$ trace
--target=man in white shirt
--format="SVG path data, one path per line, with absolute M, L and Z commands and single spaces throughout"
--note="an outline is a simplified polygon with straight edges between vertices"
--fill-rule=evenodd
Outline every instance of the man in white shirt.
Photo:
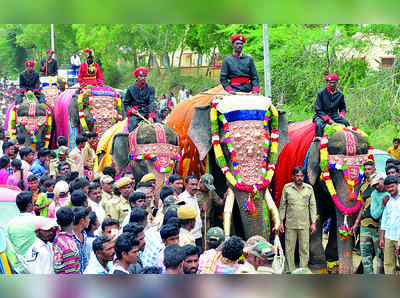
M 74 74 L 75 75 L 77 75 L 77 69 L 78 71 L 81 64 L 81 61 L 79 56 L 77 54 L 75 50 L 73 53 L 73 56 L 71 56 L 71 62 Z
M 179 89 L 178 97 L 178 101 L 180 102 L 186 99 L 186 90 L 184 85 L 182 85 L 180 91 Z
M 54 238 L 54 232 L 57 226 L 57 224 L 54 219 L 47 218 L 39 216 L 36 219 L 36 226 L 35 230 L 36 236 L 35 242 L 33 244 L 28 250 L 24 257 L 26 267 L 31 274 L 54 274 L 54 256 L 52 246 L 52 242 Z
M 91 209 L 91 210 L 95 212 L 100 224 L 98 229 L 95 231 L 95 235 L 100 236 L 102 231 L 101 230 L 101 225 L 106 216 L 104 208 L 101 206 L 102 196 L 100 184 L 94 182 L 89 185 L 88 194 L 88 200 L 89 198 L 88 204 Z
M 79 177 L 82 178 L 84 177 L 84 154 L 83 150 L 86 144 L 87 140 L 87 138 L 81 135 L 78 135 L 76 139 L 76 147 L 71 151 L 69 155 L 70 159 L 74 162 L 76 169 L 79 173 Z
M 196 194 L 196 189 L 198 185 L 198 180 L 199 179 L 194 176 L 188 176 L 185 181 L 186 185 L 186 190 L 178 196 L 178 200 L 182 202 L 183 201 L 188 205 L 195 207 L 197 211 L 197 214 L 194 228 L 191 231 L 196 240 L 196 246 L 198 246 L 201 250 L 202 246 L 202 236 L 201 232 L 202 228 L 202 222 L 200 216 L 200 209 L 197 201 Z

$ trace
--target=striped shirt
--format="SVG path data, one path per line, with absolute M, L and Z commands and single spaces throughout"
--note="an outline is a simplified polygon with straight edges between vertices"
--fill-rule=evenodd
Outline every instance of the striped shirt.
M 54 253 L 54 265 L 56 274 L 81 274 L 79 258 L 79 252 L 74 239 L 70 233 L 64 232 L 59 232 L 55 238 L 53 247 Z

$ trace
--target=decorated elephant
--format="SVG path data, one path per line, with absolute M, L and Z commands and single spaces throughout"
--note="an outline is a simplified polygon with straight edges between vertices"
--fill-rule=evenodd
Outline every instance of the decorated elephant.
M 58 97 L 55 103 L 56 125 L 56 136 L 64 136 L 68 138 L 70 150 L 75 146 L 75 140 L 76 136 L 84 132 L 97 132 L 100 136 L 114 124 L 121 121 L 125 116 L 125 112 L 121 104 L 121 99 L 119 94 L 113 88 L 106 86 L 96 87 L 88 86 L 83 89 L 79 89 L 75 87 L 66 90 Z
M 143 176 L 148 173 L 153 173 L 156 177 L 156 183 L 155 196 L 158 200 L 161 188 L 173 171 L 180 158 L 179 151 L 177 134 L 172 128 L 164 124 L 157 123 L 153 124 L 143 123 L 137 127 L 134 131 L 129 134 L 125 132 L 115 134 L 112 145 L 112 151 L 113 159 L 119 172 L 130 169 L 134 172 L 135 180 L 140 181 Z
M 247 239 L 254 235 L 262 235 L 269 239 L 272 226 L 277 229 L 280 223 L 278 212 L 270 194 L 268 187 L 274 175 L 275 163 L 280 151 L 288 143 L 287 122 L 284 111 L 278 112 L 269 99 L 261 96 L 247 94 L 231 95 L 214 96 L 209 104 L 195 107 L 188 134 L 199 152 L 199 159 L 203 160 L 208 156 L 208 171 L 214 176 L 217 193 L 221 196 L 228 187 L 229 194 L 225 204 L 224 215 L 224 228 L 227 235 L 234 233 Z M 179 113 L 179 105 L 175 109 Z M 270 222 L 271 217 L 273 221 L 273 226 Z
M 315 127 L 311 120 L 289 125 L 289 134 L 290 142 L 281 153 L 279 157 L 275 175 L 275 200 L 279 201 L 284 184 L 291 181 L 291 170 L 296 166 L 305 166 L 307 175 L 305 181 L 313 186 L 316 199 L 318 216 L 316 232 L 310 236 L 310 253 L 309 266 L 314 269 L 326 268 L 327 264 L 334 264 L 339 260 L 339 273 L 349 274 L 353 273 L 352 248 L 352 239 L 350 235 L 350 228 L 354 223 L 356 215 L 361 206 L 361 200 L 356 200 L 363 172 L 363 163 L 373 159 L 372 148 L 368 143 L 367 135 L 357 129 L 336 124 L 325 128 L 325 134 L 320 142 L 313 142 L 315 134 Z M 324 251 L 322 243 L 322 226 L 331 217 L 330 231 L 328 243 Z
M 12 104 L 9 108 L 6 116 L 5 127 L 8 131 L 11 138 L 16 138 L 16 136 L 21 134 L 25 136 L 25 145 L 30 146 L 38 140 L 44 140 L 46 148 L 50 146 L 54 129 L 53 113 L 47 104 L 40 104 L 32 93 L 28 92 L 23 100 L 21 104 L 16 105 Z

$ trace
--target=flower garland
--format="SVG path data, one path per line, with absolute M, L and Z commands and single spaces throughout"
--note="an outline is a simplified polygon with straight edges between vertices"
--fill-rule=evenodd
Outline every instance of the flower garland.
M 93 108 L 93 95 L 91 86 L 87 84 L 86 88 L 81 90 L 77 100 L 79 117 L 80 122 L 84 132 L 90 132 L 85 118 L 84 111 L 84 100 L 85 96 L 89 96 L 88 104 L 88 108 L 93 120 L 93 128 L 94 132 L 98 133 L 98 129 L 97 122 Z M 113 123 L 115 124 L 122 121 L 122 104 L 121 99 L 119 94 L 112 89 L 115 94 L 113 104 L 114 111 L 113 116 Z
M 29 127 L 27 122 L 19 121 L 17 121 L 17 111 L 20 107 L 23 104 L 19 104 L 19 105 L 13 107 L 11 114 L 10 124 L 11 128 L 11 133 L 10 135 L 12 139 L 15 139 L 17 135 L 17 124 L 25 128 L 27 133 L 32 136 L 31 137 L 31 143 L 36 143 L 37 139 L 36 135 L 41 127 L 43 126 L 47 126 L 47 130 L 45 136 L 45 146 L 48 147 L 50 142 L 51 133 L 52 127 L 52 119 L 50 110 L 47 105 L 42 104 L 40 104 L 46 108 L 46 120 L 38 123 L 34 129 L 30 127 Z
M 264 129 L 265 133 L 264 146 L 264 158 L 259 180 L 253 185 L 247 185 L 241 180 L 239 167 L 234 149 L 231 143 L 229 128 L 229 124 L 222 113 L 219 118 L 223 124 L 225 137 L 225 141 L 230 152 L 235 176 L 231 172 L 228 167 L 227 163 L 222 151 L 220 138 L 219 137 L 217 102 L 213 102 L 210 113 L 212 140 L 212 142 L 218 165 L 231 185 L 242 191 L 249 193 L 249 197 L 244 205 L 244 209 L 250 211 L 255 215 L 257 215 L 257 211 L 254 206 L 254 200 L 260 197 L 260 191 L 268 186 L 273 177 L 275 169 L 275 165 L 277 157 L 279 132 L 278 131 L 278 113 L 276 109 L 273 105 L 265 112 L 264 121 Z M 269 156 L 269 163 L 267 163 L 268 159 L 269 142 L 270 138 L 268 128 L 268 122 L 271 118 L 271 144 Z
M 116 93 L 116 95 L 114 98 L 114 104 L 113 123 L 115 124 L 121 121 L 122 121 L 122 102 L 119 93 Z
M 164 167 L 161 167 L 160 165 L 156 154 L 144 154 L 140 155 L 136 155 L 134 156 L 130 155 L 130 160 L 134 160 L 133 159 L 137 160 L 141 160 L 150 159 L 152 162 L 154 167 L 161 173 L 167 173 L 171 171 L 173 169 L 175 161 L 179 161 L 180 160 L 180 156 L 179 154 L 174 156 L 172 155 L 171 154 L 168 166 Z
M 339 227 L 339 233 L 341 236 L 341 240 L 349 239 L 351 235 L 351 230 L 347 223 L 347 216 L 352 214 L 358 211 L 362 204 L 361 200 L 357 200 L 356 203 L 353 207 L 347 207 L 342 204 L 338 197 L 329 172 L 329 169 L 334 169 L 342 170 L 347 184 L 353 189 L 349 199 L 353 200 L 357 199 L 357 194 L 354 190 L 354 186 L 362 180 L 363 166 L 360 167 L 360 172 L 357 180 L 353 180 L 349 178 L 347 165 L 328 164 L 328 139 L 333 133 L 345 130 L 354 132 L 364 137 L 368 144 L 368 160 L 374 160 L 373 149 L 369 142 L 367 134 L 357 128 L 344 126 L 339 124 L 333 124 L 325 128 L 324 136 L 322 138 L 320 142 L 320 157 L 321 161 L 320 164 L 322 172 L 321 174 L 321 178 L 325 183 L 330 194 L 336 206 L 344 216 L 344 224 Z

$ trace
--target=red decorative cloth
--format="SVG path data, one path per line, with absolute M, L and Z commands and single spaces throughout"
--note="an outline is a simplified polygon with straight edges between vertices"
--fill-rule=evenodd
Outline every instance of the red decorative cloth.
M 310 118 L 309 120 L 294 123 L 289 125 L 289 142 L 285 147 L 279 156 L 274 177 L 273 197 L 278 207 L 280 202 L 282 191 L 285 184 L 293 181 L 292 176 L 292 169 L 298 166 L 303 166 L 307 152 L 315 136 L 315 125 Z
M 246 40 L 245 36 L 238 34 L 236 35 L 232 35 L 231 40 L 232 44 L 235 40 L 239 40 L 243 41 L 244 44 L 246 41 Z
M 325 77 L 325 81 L 334 80 L 338 80 L 339 78 L 337 74 L 333 73 L 330 74 Z
M 97 86 L 101 84 L 104 84 L 104 78 L 101 70 L 99 65 L 95 62 L 93 62 L 95 70 L 93 74 L 89 74 L 88 71 L 88 66 L 86 61 L 81 64 L 81 65 L 79 69 L 78 80 L 79 84 L 92 85 Z
M 49 53 L 54 54 L 54 51 L 52 49 L 48 49 L 46 52 L 47 55 Z
M 139 75 L 140 74 L 147 74 L 148 72 L 147 68 L 143 67 L 138 67 L 140 68 L 135 69 L 134 74 L 135 77 Z

